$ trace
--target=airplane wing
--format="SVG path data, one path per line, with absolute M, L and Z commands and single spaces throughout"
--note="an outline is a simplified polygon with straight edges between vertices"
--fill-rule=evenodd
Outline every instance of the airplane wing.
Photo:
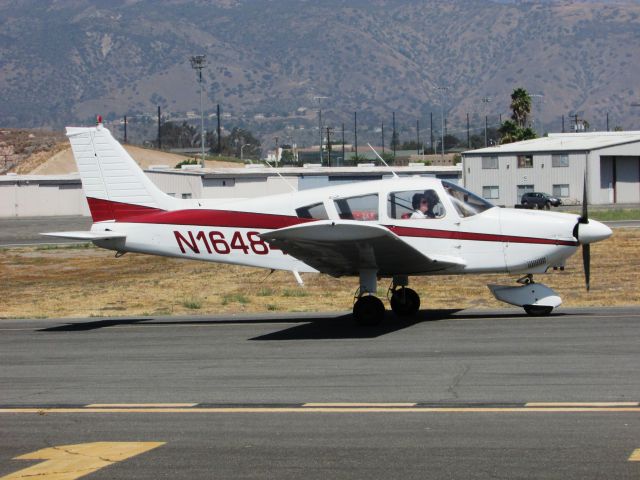
M 337 277 L 347 275 L 357 275 L 361 269 L 376 269 L 381 276 L 426 274 L 449 269 L 458 269 L 464 266 L 464 262 L 457 257 L 440 255 L 427 255 L 414 248 L 398 236 L 383 226 L 353 221 L 318 221 L 271 231 L 260 235 L 269 244 L 296 258 L 319 271 Z
M 67 232 L 55 232 L 41 233 L 41 235 L 55 237 L 79 240 L 85 240 L 89 241 L 98 240 L 121 239 L 127 238 L 125 234 L 112 232 L 103 232 L 81 231 L 69 231 Z

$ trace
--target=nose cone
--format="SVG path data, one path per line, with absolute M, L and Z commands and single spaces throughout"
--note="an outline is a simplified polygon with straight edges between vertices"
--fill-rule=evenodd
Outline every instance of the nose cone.
M 612 235 L 612 230 L 602 223 L 594 220 L 589 220 L 588 223 L 580 223 L 578 227 L 578 239 L 581 244 L 588 244 L 607 239 Z

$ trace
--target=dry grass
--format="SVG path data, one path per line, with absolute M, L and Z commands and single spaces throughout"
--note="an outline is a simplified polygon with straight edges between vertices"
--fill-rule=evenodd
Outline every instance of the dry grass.
M 324 275 L 304 275 L 306 286 L 300 290 L 290 272 L 276 272 L 269 276 L 266 270 L 131 254 L 115 260 L 111 252 L 91 247 L 13 248 L 0 251 L 0 318 L 199 314 L 281 311 L 342 311 L 350 309 L 357 282 L 355 278 L 334 279 Z M 584 306 L 640 305 L 640 282 L 638 278 L 640 263 L 640 229 L 616 229 L 612 239 L 592 246 L 592 287 L 590 293 L 585 292 L 580 253 L 570 259 L 565 272 L 556 272 L 536 278 L 558 291 L 567 307 Z M 501 308 L 504 304 L 494 300 L 485 285 L 489 283 L 512 283 L 515 277 L 504 275 L 483 275 L 479 276 L 451 276 L 412 278 L 412 285 L 421 295 L 424 308 Z M 380 295 L 384 295 L 388 284 L 380 282 Z

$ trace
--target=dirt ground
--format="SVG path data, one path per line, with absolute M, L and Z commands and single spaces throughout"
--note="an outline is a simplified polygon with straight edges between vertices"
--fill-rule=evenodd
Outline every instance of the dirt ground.
M 299 287 L 290 272 L 276 272 L 270 275 L 267 270 L 132 254 L 116 259 L 112 252 L 87 245 L 82 246 L 13 248 L 0 250 L 0 318 L 197 314 L 201 315 L 227 313 L 284 311 L 349 311 L 358 282 L 355 278 L 334 279 L 326 275 L 304 274 L 305 287 Z M 640 305 L 640 282 L 638 278 L 640 267 L 640 229 L 615 229 L 612 239 L 592 246 L 591 292 L 585 291 L 580 251 L 570 259 L 565 271 L 536 276 L 537 280 L 548 285 L 559 293 L 567 307 L 589 306 Z M 422 297 L 422 308 L 500 308 L 505 306 L 494 299 L 486 287 L 487 283 L 514 284 L 515 276 L 501 275 L 464 275 L 460 276 L 436 276 L 411 279 L 412 285 Z M 381 280 L 379 295 L 384 298 L 388 284 Z

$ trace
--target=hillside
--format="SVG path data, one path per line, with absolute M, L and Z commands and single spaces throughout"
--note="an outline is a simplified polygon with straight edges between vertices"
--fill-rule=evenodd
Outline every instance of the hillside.
M 608 111 L 613 125 L 640 129 L 639 114 L 630 105 L 640 100 L 640 4 L 636 2 L 587 1 L 562 1 L 503 2 L 478 0 L 454 0 L 449 2 L 398 0 L 313 2 L 298 0 L 163 0 L 119 0 L 107 3 L 94 0 L 59 0 L 45 5 L 36 0 L 0 1 L 0 126 L 60 126 L 73 122 L 87 122 L 97 111 L 112 119 L 125 114 L 152 112 L 160 104 L 166 113 L 198 110 L 199 100 L 195 75 L 188 62 L 188 55 L 206 52 L 209 62 L 205 71 L 207 112 L 213 112 L 218 101 L 223 107 L 227 124 L 243 124 L 264 134 L 284 131 L 286 126 L 307 128 L 298 134 L 313 138 L 309 128 L 317 124 L 315 96 L 322 95 L 326 115 L 333 123 L 350 122 L 356 109 L 363 126 L 391 122 L 390 111 L 396 111 L 400 124 L 414 125 L 416 118 L 439 113 L 443 102 L 452 124 L 461 125 L 467 111 L 477 123 L 482 117 L 507 112 L 510 92 L 517 85 L 544 96 L 535 112 L 550 129 L 559 128 L 559 116 L 579 112 L 601 129 Z

